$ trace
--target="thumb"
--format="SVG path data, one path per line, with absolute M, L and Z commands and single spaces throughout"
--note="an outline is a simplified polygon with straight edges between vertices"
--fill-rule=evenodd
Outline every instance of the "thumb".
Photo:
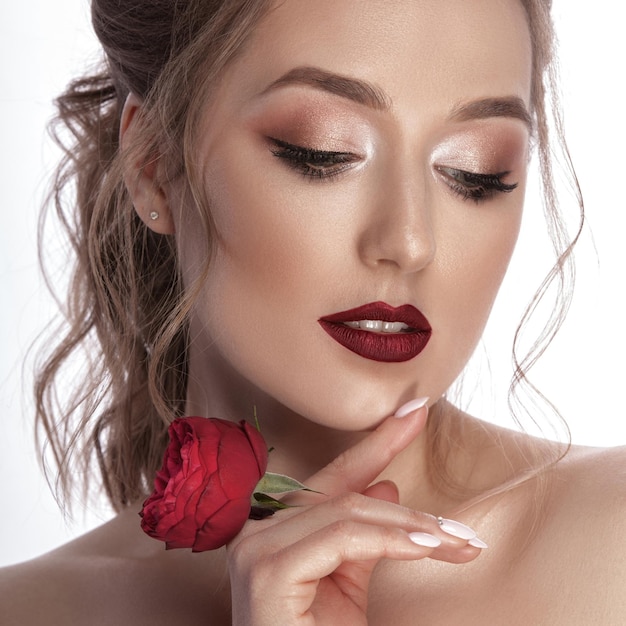
M 408 446 L 422 431 L 426 423 L 428 409 L 426 404 L 427 398 L 410 403 L 411 411 L 403 417 L 389 416 L 373 431 L 352 447 L 342 453 L 329 464 L 306 481 L 307 486 L 330 497 L 347 492 L 363 492 L 378 475 L 386 468 L 396 455 Z

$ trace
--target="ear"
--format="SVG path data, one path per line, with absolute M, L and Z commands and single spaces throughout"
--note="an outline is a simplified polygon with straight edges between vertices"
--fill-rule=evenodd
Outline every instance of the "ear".
M 159 167 L 158 160 L 153 160 L 146 163 L 142 161 L 126 163 L 124 174 L 124 181 L 131 197 L 136 212 L 143 222 L 153 231 L 160 234 L 172 234 L 176 231 L 166 191 L 159 183 L 158 177 Z M 131 93 L 127 98 L 123 108 L 120 123 L 120 136 L 119 140 L 121 149 L 131 145 L 135 134 L 137 131 L 140 118 L 137 114 L 142 104 L 140 99 Z

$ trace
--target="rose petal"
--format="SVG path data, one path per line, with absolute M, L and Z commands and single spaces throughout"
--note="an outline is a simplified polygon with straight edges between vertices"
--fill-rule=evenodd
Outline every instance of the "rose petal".
M 247 520 L 250 509 L 250 503 L 249 499 L 227 501 L 224 505 L 216 514 L 206 521 L 204 525 L 198 530 L 196 540 L 193 546 L 193 551 L 198 552 L 215 549 L 225 545 L 237 535 Z
M 262 476 L 259 472 L 259 462 L 250 444 L 250 440 L 241 425 L 238 430 L 234 430 L 228 437 L 224 437 L 220 454 L 224 459 L 220 458 L 219 464 L 220 468 L 220 476 L 225 492 L 232 498 L 244 497 L 250 494 Z M 230 462 L 224 462 L 227 457 Z
M 170 442 L 165 452 L 163 466 L 156 475 L 154 493 L 144 502 L 141 525 L 146 534 L 165 541 L 168 548 L 192 547 L 195 552 L 217 548 L 231 540 L 242 528 L 249 515 L 251 494 L 264 472 L 267 464 L 267 447 L 260 433 L 244 422 L 239 424 L 215 418 L 188 417 L 175 419 L 169 427 Z

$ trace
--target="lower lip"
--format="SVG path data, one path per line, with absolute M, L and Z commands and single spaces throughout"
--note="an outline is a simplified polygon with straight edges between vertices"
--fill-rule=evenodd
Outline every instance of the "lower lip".
M 412 359 L 422 352 L 429 340 L 432 332 L 427 330 L 396 334 L 378 333 L 352 328 L 340 323 L 330 322 L 326 320 L 320 320 L 319 322 L 324 330 L 336 341 L 343 346 L 361 357 L 380 362 L 404 362 Z

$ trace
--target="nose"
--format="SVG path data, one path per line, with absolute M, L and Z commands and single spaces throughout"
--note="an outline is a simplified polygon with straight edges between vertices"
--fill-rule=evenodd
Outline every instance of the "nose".
M 377 188 L 369 202 L 367 223 L 361 233 L 358 246 L 362 262 L 371 268 L 392 267 L 404 273 L 418 272 L 428 266 L 434 258 L 436 247 L 431 213 L 428 207 L 428 185 L 419 175 L 397 172 L 378 181 Z

